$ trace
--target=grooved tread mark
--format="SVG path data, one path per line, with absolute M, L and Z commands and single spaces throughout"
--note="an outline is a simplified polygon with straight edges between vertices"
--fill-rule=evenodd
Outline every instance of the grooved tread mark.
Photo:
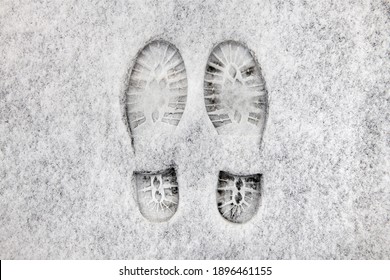
M 139 209 L 144 217 L 151 221 L 158 222 L 167 221 L 174 215 L 177 210 L 179 201 L 179 192 L 175 170 L 171 168 L 160 172 L 152 173 L 143 172 L 145 173 L 137 172 L 135 174 Z
M 261 137 L 262 130 L 265 124 L 268 102 L 264 79 L 263 79 L 260 68 L 248 48 L 240 43 L 233 41 L 227 41 L 221 43 L 215 47 L 210 55 L 206 68 L 204 83 L 204 92 L 206 109 L 212 123 L 220 134 L 239 134 L 241 135 L 257 133 Z
M 233 175 L 223 171 L 220 171 L 217 189 L 217 204 L 220 214 L 229 221 L 235 223 L 243 223 L 251 219 L 256 213 L 259 207 L 261 194 L 261 175 L 259 174 L 244 176 Z
M 187 77 L 184 62 L 177 48 L 165 41 L 157 40 L 146 45 L 139 53 L 135 61 L 130 77 L 129 85 L 126 96 L 126 110 L 131 130 L 133 135 L 142 134 L 146 132 L 157 134 L 167 131 L 172 131 L 178 125 L 185 108 L 187 97 Z

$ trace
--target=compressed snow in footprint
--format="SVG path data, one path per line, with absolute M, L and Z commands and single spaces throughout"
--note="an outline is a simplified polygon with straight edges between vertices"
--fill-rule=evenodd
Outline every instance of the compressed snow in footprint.
M 178 187 L 175 170 L 173 168 L 161 172 L 151 173 L 135 173 L 136 184 L 137 188 L 137 197 L 140 211 L 144 217 L 151 221 L 158 222 L 168 221 L 176 212 L 178 205 L 179 198 Z
M 243 44 L 233 41 L 226 41 L 216 46 L 212 52 L 209 58 L 206 69 L 204 85 L 205 104 L 209 117 L 219 134 L 228 135 L 248 135 L 262 137 L 266 119 L 267 107 L 267 93 L 264 80 L 261 73 L 261 70 L 250 51 Z
M 143 135 L 152 135 L 167 134 L 173 131 L 178 124 L 183 114 L 185 108 L 187 96 L 187 80 L 185 66 L 182 58 L 178 50 L 170 43 L 163 41 L 153 41 L 144 47 L 138 55 L 132 70 L 128 90 L 126 96 L 126 110 L 132 136 Z
M 261 175 L 259 174 L 244 176 L 233 175 L 223 171 L 221 171 L 219 175 L 219 180 L 217 190 L 217 203 L 220 214 L 229 221 L 235 223 L 243 223 L 251 219 L 256 213 L 259 207 L 261 194 Z

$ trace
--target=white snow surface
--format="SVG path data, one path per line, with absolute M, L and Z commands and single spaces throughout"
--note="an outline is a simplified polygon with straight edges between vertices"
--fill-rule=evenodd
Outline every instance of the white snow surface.
M 0 0 L 0 259 L 390 259 L 390 69 L 390 5 L 388 1 L 310 1 L 257 1 L 188 1 L 180 0 L 150 1 L 120 0 L 78 1 L 30 1 Z M 227 39 L 242 42 L 253 52 L 260 65 L 269 96 L 268 115 L 261 145 L 250 137 L 218 135 L 206 112 L 203 93 L 205 67 L 213 47 Z M 133 146 L 124 114 L 124 99 L 129 73 L 139 51 L 153 39 L 161 39 L 171 43 L 179 50 L 185 64 L 188 82 L 187 104 L 181 122 L 170 135 L 143 137 Z M 180 202 L 176 213 L 168 222 L 151 223 L 140 214 L 132 172 L 162 170 L 172 166 L 176 168 Z M 218 175 L 221 170 L 236 174 L 263 174 L 261 205 L 258 212 L 248 223 L 234 224 L 227 221 L 218 213 L 216 198 Z

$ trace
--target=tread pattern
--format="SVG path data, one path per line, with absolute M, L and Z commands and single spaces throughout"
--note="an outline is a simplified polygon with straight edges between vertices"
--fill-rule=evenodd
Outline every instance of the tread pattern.
M 227 220 L 234 223 L 244 223 L 253 217 L 258 210 L 261 194 L 261 176 L 260 174 L 244 176 L 233 175 L 223 171 L 220 171 L 217 189 L 217 203 L 220 214 Z
M 187 77 L 184 62 L 177 48 L 166 41 L 158 40 L 148 44 L 141 50 L 136 59 L 130 77 L 129 87 L 126 96 L 126 109 L 129 123 L 133 135 L 149 133 L 157 134 L 172 131 L 179 123 L 185 108 L 187 97 Z
M 156 173 L 135 173 L 137 189 L 137 197 L 140 211 L 144 217 L 151 221 L 158 222 L 168 221 L 175 213 L 177 209 L 179 201 L 179 192 L 175 170 L 172 168 Z
M 268 102 L 264 79 L 263 79 L 260 68 L 248 48 L 242 44 L 234 41 L 227 41 L 221 43 L 215 47 L 210 55 L 207 65 L 204 82 L 204 92 L 206 109 L 210 119 L 219 134 L 254 134 L 261 135 L 265 124 Z

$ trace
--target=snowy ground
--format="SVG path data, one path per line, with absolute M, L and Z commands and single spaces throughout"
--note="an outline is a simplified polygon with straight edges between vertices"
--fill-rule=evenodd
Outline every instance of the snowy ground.
M 359 1 L 349 4 L 344 1 L 193 1 L 37 1 L 0 0 L 0 259 L 94 259 L 131 258 L 154 259 L 390 259 L 390 63 L 389 56 L 390 4 L 386 1 Z M 255 54 L 267 85 L 269 100 L 268 116 L 260 149 L 251 138 L 236 136 L 219 136 L 209 119 L 204 104 L 203 88 L 204 70 L 214 45 L 226 40 L 244 42 Z M 137 54 L 152 39 L 164 39 L 179 49 L 186 66 L 188 85 L 187 105 L 180 123 L 173 134 L 168 136 L 144 138 L 134 150 L 124 117 L 124 96 L 128 74 Z M 160 169 L 176 166 L 180 202 L 176 213 L 168 222 L 153 223 L 143 217 L 138 208 L 133 171 Z M 237 174 L 263 174 L 262 198 L 258 213 L 246 224 L 232 224 L 221 217 L 215 204 L 218 175 L 221 170 Z

